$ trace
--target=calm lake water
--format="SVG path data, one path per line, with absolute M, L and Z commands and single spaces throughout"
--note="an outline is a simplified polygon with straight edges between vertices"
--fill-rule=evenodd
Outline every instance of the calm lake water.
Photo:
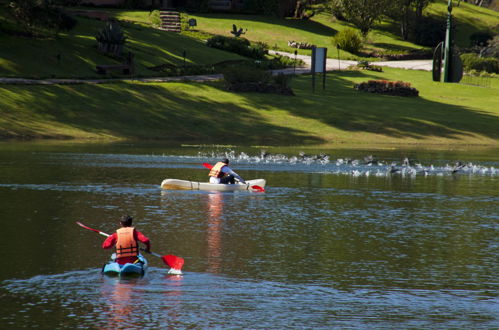
M 35 327 L 46 329 L 81 328 L 119 329 L 200 328 L 433 328 L 486 329 L 499 328 L 499 184 L 499 149 L 454 151 L 410 150 L 301 150 L 297 148 L 232 148 L 201 146 L 166 147 L 156 144 L 75 145 L 4 143 L 0 145 L 0 203 L 2 230 L 1 249 L 5 268 L 0 274 L 0 328 L 5 329 Z M 182 276 L 168 275 L 168 269 L 159 258 L 148 255 L 149 271 L 144 278 L 124 280 L 102 276 L 99 270 L 112 252 L 100 248 L 104 237 L 75 225 L 77 221 L 111 234 L 117 227 L 119 217 L 124 214 L 134 215 L 136 227 L 150 238 L 154 252 L 182 256 L 185 260 Z M 246 179 L 265 178 L 267 182 L 266 193 L 246 192 L 223 193 L 161 190 L 159 186 L 165 177 L 207 182 L 207 170 L 200 164 L 207 162 L 213 163 L 225 156 L 229 156 L 233 168 Z M 367 155 L 373 155 L 375 161 L 368 163 Z M 410 164 L 402 165 L 406 156 Z

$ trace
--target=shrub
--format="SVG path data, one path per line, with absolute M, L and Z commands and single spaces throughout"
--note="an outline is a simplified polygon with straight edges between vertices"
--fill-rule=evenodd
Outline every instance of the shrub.
M 351 53 L 356 53 L 360 50 L 362 43 L 362 39 L 360 34 L 356 31 L 352 29 L 346 29 L 337 33 L 333 39 L 333 43 L 340 49 L 347 51 Z
M 239 30 L 238 30 L 236 25 L 234 24 L 233 23 L 232 30 L 229 32 L 235 36 L 233 37 L 240 37 L 241 35 L 246 33 L 244 30 L 243 32 L 243 28 L 239 28 Z M 247 31 L 247 29 L 245 30 Z
M 23 27 L 26 31 L 31 32 L 35 31 L 39 27 L 44 27 L 53 30 L 57 33 L 62 30 L 68 31 L 72 29 L 76 26 L 77 22 L 73 17 L 68 14 L 61 8 L 48 1 L 41 1 L 19 0 L 10 2 L 8 6 L 10 13 L 19 25 Z
M 480 56 L 483 57 L 492 57 L 499 58 L 499 35 L 496 35 L 496 36 L 488 41 L 488 45 L 482 49 L 480 51 Z
M 272 81 L 273 79 L 274 84 L 282 88 L 288 88 L 291 81 L 293 77 L 292 75 L 287 75 L 283 73 L 279 73 L 276 75 L 272 76 Z
M 381 66 L 378 66 L 370 64 L 367 60 L 360 60 L 355 67 L 359 69 L 372 71 L 381 72 L 383 71 Z
M 264 43 L 259 42 L 252 44 L 247 39 L 239 37 L 229 37 L 217 35 L 207 40 L 207 46 L 239 54 L 240 55 L 256 59 L 263 59 L 268 50 L 268 46 Z
M 238 92 L 249 92 L 270 93 L 274 93 L 288 95 L 294 95 L 292 91 L 288 86 L 291 77 L 286 77 L 282 74 L 273 77 L 270 73 L 251 66 L 246 66 L 233 66 L 225 68 L 223 72 L 224 79 L 228 90 Z
M 400 81 L 392 82 L 394 81 L 378 80 L 371 80 L 369 81 L 354 85 L 354 88 L 358 90 L 372 93 L 376 93 L 393 95 L 398 96 L 419 96 L 419 91 L 411 86 L 410 83 Z
M 469 37 L 470 41 L 470 46 L 486 46 L 488 45 L 488 41 L 494 37 L 491 33 L 487 32 L 475 32 Z
M 120 27 L 118 23 L 114 21 L 108 21 L 105 26 L 95 37 L 98 43 L 98 49 L 103 52 L 111 54 L 115 56 L 121 56 L 123 46 L 126 40 L 126 38 Z
M 271 74 L 262 70 L 249 66 L 241 65 L 243 66 L 230 66 L 226 68 L 222 71 L 224 78 L 225 82 L 229 84 L 229 85 L 234 84 L 246 82 L 259 82 L 266 83 L 270 81 Z
M 471 70 L 480 71 L 484 71 L 490 73 L 499 73 L 499 59 L 491 57 L 478 57 L 478 55 L 473 53 L 469 53 L 460 55 L 463 65 L 464 71 L 473 71 Z
M 149 19 L 151 23 L 154 27 L 158 27 L 161 26 L 161 22 L 160 11 L 158 10 L 154 10 L 149 13 Z

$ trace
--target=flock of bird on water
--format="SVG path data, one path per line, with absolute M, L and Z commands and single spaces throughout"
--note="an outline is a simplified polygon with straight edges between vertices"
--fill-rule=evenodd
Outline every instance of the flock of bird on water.
M 396 175 L 396 174 L 412 176 L 419 175 L 449 175 L 466 174 L 493 175 L 497 174 L 497 170 L 492 166 L 490 167 L 469 162 L 456 161 L 453 165 L 437 166 L 432 165 L 424 166 L 419 162 L 408 157 L 404 157 L 401 162 L 379 160 L 375 155 L 366 155 L 363 159 L 339 158 L 334 161 L 331 160 L 330 156 L 324 153 L 314 154 L 308 154 L 301 152 L 296 156 L 288 156 L 281 154 L 272 154 L 262 149 L 260 156 L 250 156 L 243 152 L 238 155 L 233 151 L 226 153 L 221 157 L 232 159 L 236 162 L 240 162 L 282 164 L 297 165 L 295 164 L 314 165 L 324 165 L 328 173 L 345 174 L 356 176 L 368 176 L 372 174 L 378 176 Z M 217 158 L 221 158 L 220 154 L 203 155 L 199 155 L 203 157 L 209 156 Z

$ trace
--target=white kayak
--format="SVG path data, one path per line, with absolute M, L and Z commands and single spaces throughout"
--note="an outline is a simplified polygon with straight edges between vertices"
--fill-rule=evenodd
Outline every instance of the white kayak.
M 245 184 L 240 183 L 230 184 L 214 184 L 207 182 L 203 182 L 191 181 L 175 179 L 166 179 L 162 181 L 161 186 L 162 189 L 177 190 L 196 190 L 217 191 L 221 191 L 256 190 L 261 191 L 264 187 L 266 183 L 265 179 L 261 179 L 247 180 Z

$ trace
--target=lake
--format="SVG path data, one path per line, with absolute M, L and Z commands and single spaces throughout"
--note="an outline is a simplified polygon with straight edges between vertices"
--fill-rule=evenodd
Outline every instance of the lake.
M 154 143 L 79 144 L 74 143 L 0 143 L 0 203 L 3 238 L 0 242 L 4 263 L 0 278 L 1 329 L 36 327 L 44 329 L 81 328 L 120 329 L 197 328 L 324 328 L 433 328 L 486 329 L 499 328 L 499 187 L 498 183 L 499 149 L 472 148 L 444 151 L 420 148 L 363 150 L 278 147 L 170 146 Z M 185 258 L 182 275 L 168 275 L 169 268 L 158 258 L 148 254 L 149 270 L 145 277 L 134 279 L 111 278 L 101 275 L 101 268 L 113 251 L 101 249 L 104 237 L 76 225 L 76 220 L 107 233 L 113 233 L 118 227 L 119 218 L 125 214 L 133 215 L 136 228 L 151 239 L 153 251 L 162 255 L 173 254 Z M 160 184 L 165 177 L 206 182 L 208 171 L 202 162 L 214 163 L 224 157 L 231 159 L 231 167 L 245 179 L 266 178 L 266 192 L 222 192 L 161 190 Z

